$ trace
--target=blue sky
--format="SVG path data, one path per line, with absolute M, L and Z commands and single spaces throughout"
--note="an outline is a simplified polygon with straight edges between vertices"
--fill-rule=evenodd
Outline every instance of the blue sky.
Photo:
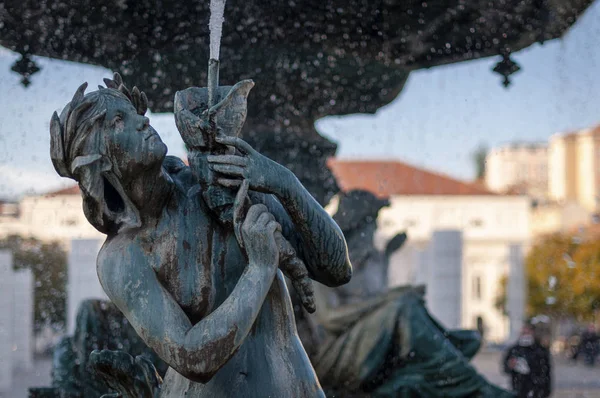
M 511 77 L 513 83 L 507 91 L 501 84 L 501 77 L 491 71 L 499 58 L 491 58 L 413 72 L 399 98 L 373 115 L 355 115 L 325 118 L 317 122 L 317 130 L 339 143 L 338 157 L 350 158 L 396 159 L 464 179 L 472 179 L 474 172 L 471 155 L 480 144 L 495 146 L 515 141 L 545 141 L 553 133 L 583 128 L 600 123 L 600 7 L 596 1 L 563 38 L 541 45 L 535 45 L 513 56 L 523 69 Z M 69 101 L 77 87 L 86 80 L 94 87 L 112 74 L 106 69 L 61 61 L 36 58 L 43 71 L 33 76 L 30 88 L 21 87 L 18 76 L 9 70 L 19 56 L 0 47 L 0 176 L 0 197 L 15 197 L 26 193 L 41 192 L 73 184 L 55 174 L 50 162 L 48 122 L 53 111 L 59 110 Z M 172 155 L 183 156 L 183 146 L 174 125 L 172 114 L 150 115 L 151 122 L 166 142 Z

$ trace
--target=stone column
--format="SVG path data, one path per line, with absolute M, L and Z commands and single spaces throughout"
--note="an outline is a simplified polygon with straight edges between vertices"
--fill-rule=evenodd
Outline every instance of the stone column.
M 415 253 L 417 249 L 412 244 L 408 243 L 403 246 L 403 247 L 392 254 L 389 260 L 388 275 L 388 284 L 390 288 L 403 285 L 412 284 L 415 278 L 414 273 L 420 267 L 416 261 L 418 258 Z
M 13 313 L 14 309 L 13 300 L 13 274 L 12 253 L 7 250 L 1 250 L 0 253 L 0 392 L 7 391 L 11 388 L 13 368 L 12 360 L 13 322 Z
M 415 249 L 413 253 L 413 264 L 416 264 L 412 274 L 412 278 L 411 282 L 416 285 L 427 285 L 429 281 L 429 247 L 424 247 L 420 249 Z M 429 286 L 426 287 L 429 289 Z
M 103 241 L 98 239 L 73 239 L 71 242 L 71 248 L 68 257 L 68 273 L 67 296 L 67 334 L 73 334 L 75 327 L 76 315 L 80 304 L 84 300 L 90 298 L 107 299 L 98 279 L 96 268 L 96 264 L 97 256 Z
M 33 324 L 34 312 L 33 275 L 31 269 L 25 269 L 14 273 L 14 296 L 13 347 L 13 367 L 24 370 L 30 370 L 33 366 Z
M 427 304 L 431 314 L 447 328 L 453 329 L 462 327 L 462 261 L 463 241 L 462 232 L 457 230 L 442 230 L 433 232 L 429 249 L 428 263 L 429 267 L 427 289 Z
M 518 244 L 513 244 L 508 247 L 509 255 L 509 272 L 506 291 L 507 297 L 507 311 L 509 319 L 509 341 L 513 341 L 517 339 L 521 328 L 525 318 L 526 292 L 526 281 L 522 249 L 522 246 Z

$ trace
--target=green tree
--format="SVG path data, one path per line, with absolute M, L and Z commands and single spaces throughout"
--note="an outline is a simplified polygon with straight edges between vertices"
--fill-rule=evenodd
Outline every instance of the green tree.
M 476 150 L 473 155 L 473 160 L 475 165 L 476 175 L 476 179 L 481 179 L 485 177 L 486 165 L 486 157 L 488 153 L 488 148 L 484 145 L 480 145 Z
M 34 277 L 34 325 L 36 330 L 47 324 L 63 328 L 65 323 L 66 287 L 67 275 L 67 256 L 63 247 L 57 242 L 46 243 L 34 238 L 24 238 L 16 235 L 12 235 L 0 240 L 0 249 L 9 249 L 13 254 L 13 263 L 15 270 L 24 269 L 31 269 Z
M 579 245 L 573 256 L 573 273 L 570 282 L 571 291 L 573 292 L 573 301 L 571 305 L 571 309 L 580 319 L 588 321 L 593 320 L 600 306 L 600 240 L 590 240 Z

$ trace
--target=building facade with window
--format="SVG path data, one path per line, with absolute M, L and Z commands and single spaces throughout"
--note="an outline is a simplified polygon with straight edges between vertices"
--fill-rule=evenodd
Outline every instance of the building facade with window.
M 94 229 L 86 219 L 82 209 L 82 199 L 78 186 L 73 187 L 41 195 L 25 196 L 18 204 L 18 210 L 13 217 L 3 217 L 0 221 L 0 238 L 14 234 L 26 237 L 33 237 L 46 241 L 58 240 L 68 246 L 71 239 L 83 239 L 92 238 L 103 239 L 104 235 Z
M 498 193 L 517 192 L 521 194 L 526 194 L 539 201 L 544 201 L 548 196 L 548 145 L 544 143 L 516 143 L 491 149 L 486 156 L 485 175 L 485 180 L 487 188 L 492 191 Z
M 397 232 L 406 231 L 409 239 L 404 247 L 392 256 L 389 271 L 390 286 L 423 283 L 423 270 L 419 269 L 419 257 L 431 241 L 432 235 L 435 231 L 453 230 L 462 232 L 461 313 L 461 327 L 476 329 L 481 327 L 487 341 L 504 342 L 509 336 L 510 325 L 508 317 L 495 305 L 502 290 L 502 280 L 510 277 L 511 263 L 511 248 L 520 247 L 524 253 L 530 242 L 530 200 L 527 196 L 495 194 L 479 186 L 434 173 L 395 161 L 355 161 L 334 159 L 329 162 L 342 190 L 362 189 L 370 191 L 380 197 L 389 197 L 390 206 L 381 210 L 378 220 L 377 244 L 382 248 Z

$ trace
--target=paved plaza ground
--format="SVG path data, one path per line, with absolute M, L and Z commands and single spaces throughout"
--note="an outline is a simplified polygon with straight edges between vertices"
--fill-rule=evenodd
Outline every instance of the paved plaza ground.
M 574 364 L 562 358 L 554 358 L 554 385 L 555 389 L 554 398 L 600 398 L 600 365 L 595 368 L 588 368 L 580 364 Z M 50 382 L 51 361 L 47 359 L 38 359 L 34 370 L 30 372 L 16 372 L 13 391 L 4 394 L 0 393 L 1 398 L 27 398 L 27 386 L 48 386 Z M 474 365 L 491 381 L 506 388 L 508 380 L 500 371 L 501 352 L 481 352 L 474 360 Z
M 600 364 L 594 368 L 586 367 L 580 363 L 575 364 L 561 357 L 555 357 L 553 363 L 554 393 L 551 397 L 558 398 L 600 398 Z M 502 353 L 495 351 L 489 351 L 487 352 L 481 352 L 473 361 L 474 365 L 491 381 L 503 387 L 508 387 L 509 380 L 501 371 L 500 364 L 502 357 Z

